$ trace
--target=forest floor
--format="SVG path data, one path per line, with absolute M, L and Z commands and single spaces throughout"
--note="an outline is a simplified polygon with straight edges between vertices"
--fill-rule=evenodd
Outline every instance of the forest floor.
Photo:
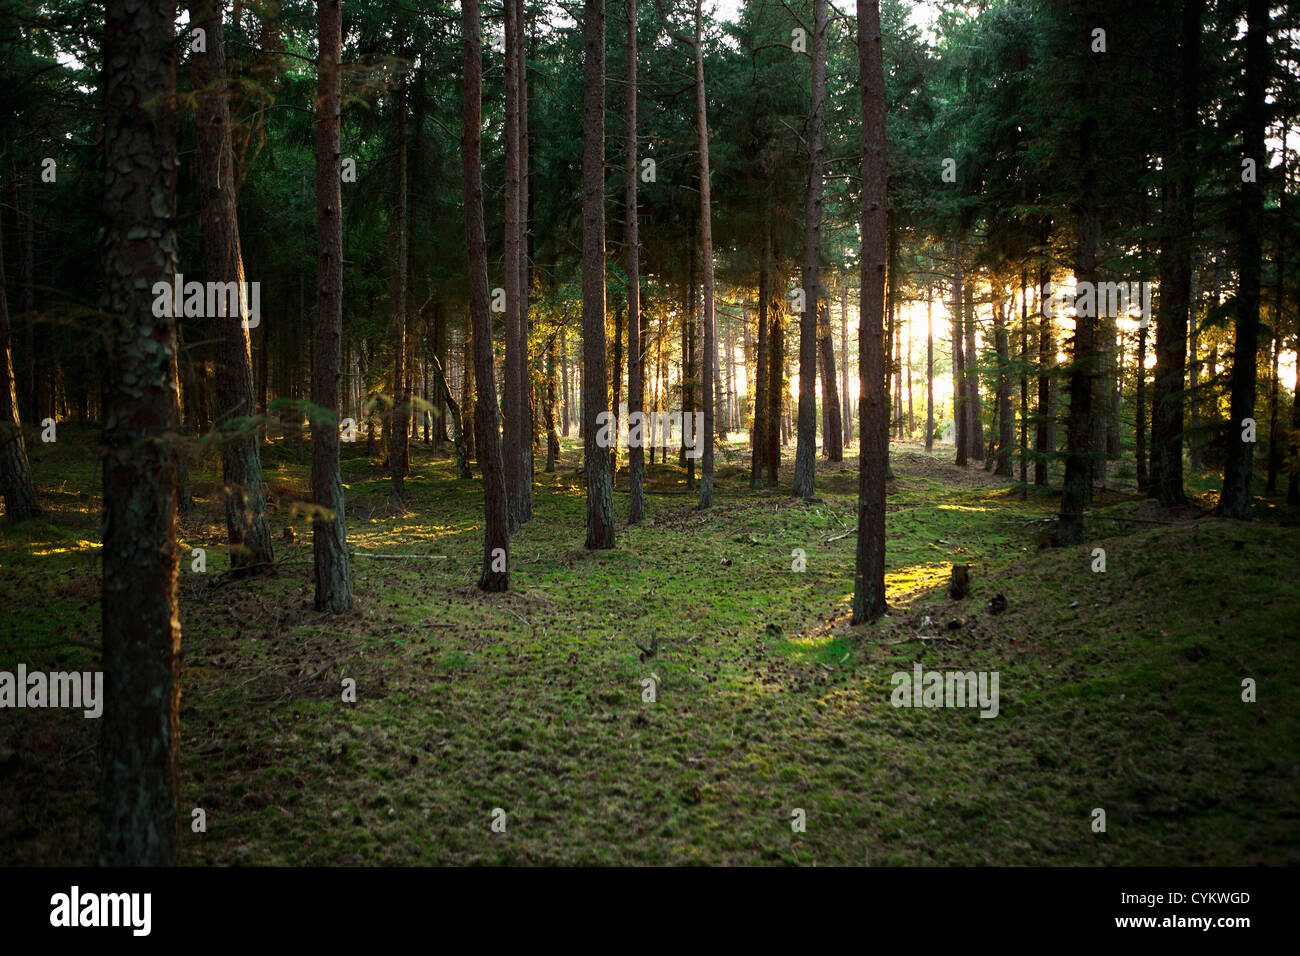
M 779 491 L 752 492 L 740 443 L 720 451 L 715 508 L 699 513 L 676 464 L 651 468 L 649 516 L 641 527 L 626 527 L 627 493 L 618 493 L 618 549 L 594 554 L 582 548 L 584 497 L 572 438 L 558 470 L 536 475 L 534 518 L 511 543 L 511 592 L 485 596 L 474 587 L 482 552 L 480 483 L 455 479 L 452 462 L 415 443 L 405 510 L 387 505 L 389 479 L 361 442 L 343 447 L 356 611 L 334 618 L 312 611 L 310 522 L 294 503 L 309 498 L 309 456 L 285 444 L 263 447 L 278 565 L 274 576 L 229 580 L 216 463 L 209 455 L 192 473 L 197 509 L 181 521 L 183 863 L 194 864 L 1300 864 L 1300 713 L 1296 515 L 1265 501 L 1251 525 L 1211 519 L 1192 508 L 1166 517 L 1123 487 L 1100 494 L 1085 546 L 1045 547 L 1055 496 L 1020 497 L 1010 481 L 951 464 L 951 447 L 894 443 L 887 518 L 890 615 L 870 626 L 850 627 L 857 450 L 842 464 L 819 462 L 817 500 L 806 505 Z M 94 670 L 99 636 L 100 500 L 94 433 L 61 425 L 58 444 L 31 449 L 46 515 L 0 537 L 0 669 Z M 98 725 L 77 711 L 0 710 L 0 864 L 85 864 L 95 860 Z M 992 720 L 972 708 L 891 707 L 891 674 L 923 669 L 999 672 L 1000 707 Z M 945 591 L 952 563 L 971 565 L 972 597 L 956 602 Z M 191 548 L 207 549 L 207 573 L 191 571 Z M 191 832 L 192 808 L 204 809 L 207 832 Z M 1258 703 L 1242 702 L 1244 678 L 1256 681 Z M 356 703 L 342 701 L 343 679 L 356 680 Z M 1106 810 L 1106 832 L 1093 832 L 1094 809 Z M 1105 548 L 1105 572 L 1093 572 L 1096 547 Z

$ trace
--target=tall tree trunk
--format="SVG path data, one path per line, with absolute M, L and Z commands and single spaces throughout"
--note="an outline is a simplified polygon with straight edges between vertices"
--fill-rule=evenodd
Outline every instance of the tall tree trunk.
M 1195 154 L 1198 119 L 1199 41 L 1204 0 L 1183 0 L 1181 20 L 1179 94 L 1165 121 L 1166 141 L 1163 177 L 1162 229 L 1160 267 L 1160 295 L 1155 338 L 1156 362 L 1153 381 L 1149 493 L 1167 508 L 1186 501 L 1183 485 L 1183 415 L 1188 315 L 1190 303 L 1192 232 L 1194 226 Z M 1175 25 L 1169 23 L 1171 36 Z
M 535 469 L 534 452 L 538 436 L 536 404 L 529 348 L 531 325 L 529 302 L 531 291 L 529 263 L 530 245 L 528 224 L 530 219 L 528 97 L 527 49 L 526 42 L 527 22 L 525 0 L 514 0 L 517 6 L 515 51 L 518 89 L 519 181 L 519 269 L 518 328 L 519 378 L 517 386 L 521 404 L 520 415 L 524 432 L 521 473 L 520 506 L 522 522 L 530 521 L 533 516 L 533 478 Z
M 605 318 L 605 241 L 604 194 L 605 15 L 604 0 L 587 0 L 584 12 L 583 229 L 582 233 L 583 343 L 584 354 L 582 414 L 584 421 L 584 446 L 586 482 L 586 548 L 591 549 L 612 549 L 615 545 L 612 462 L 609 448 L 597 441 L 603 429 L 598 421 L 608 415 Z
M 390 221 L 393 232 L 393 270 L 391 280 L 392 298 L 394 310 L 393 327 L 394 366 L 392 384 L 393 399 L 392 418 L 387 434 L 389 446 L 390 484 L 389 504 L 401 507 L 404 499 L 404 479 L 409 472 L 409 434 L 410 400 L 407 384 L 408 361 L 407 350 L 407 193 L 406 108 L 404 90 L 398 89 L 394 105 L 397 130 L 397 153 L 394 215 Z
M 525 446 L 529 442 L 526 393 L 521 392 L 521 383 L 525 381 L 525 361 L 520 349 L 524 316 L 520 306 L 522 294 L 520 261 L 522 257 L 520 136 L 518 31 L 517 24 L 519 0 L 503 0 L 505 61 L 505 190 L 504 236 L 505 252 L 505 339 L 502 402 L 504 424 L 503 449 L 510 529 L 512 535 L 524 524 Z
M 1029 405 L 1028 378 L 1029 358 L 1028 354 L 1030 334 L 1029 323 L 1027 276 L 1026 268 L 1022 265 L 1020 274 L 1021 316 L 1019 431 L 1019 450 L 1020 468 L 1019 479 L 1021 500 L 1026 500 L 1028 492 L 1028 433 Z
M 927 284 L 926 294 L 927 318 L 926 392 L 927 398 L 927 413 L 925 437 L 925 451 L 930 454 L 933 450 L 934 430 L 934 348 L 933 325 L 933 287 Z
M 476 434 L 475 442 L 483 478 L 485 515 L 483 556 L 478 588 L 490 592 L 502 592 L 509 588 L 508 556 L 510 536 L 507 497 L 498 418 L 491 324 L 488 299 L 487 263 L 481 159 L 482 108 L 481 104 L 482 72 L 479 0 L 461 0 L 462 33 L 465 63 L 461 146 L 469 295 L 469 305 L 476 398 L 474 402 Z
M 848 282 L 846 277 L 841 284 L 841 342 L 840 365 L 841 382 L 840 393 L 842 405 L 841 412 L 842 432 L 842 447 L 847 448 L 853 441 L 852 415 L 853 411 L 849 388 L 847 344 L 848 340 Z
M 1070 546 L 1082 543 L 1084 514 L 1092 504 L 1093 402 L 1097 372 L 1095 309 L 1077 309 L 1069 381 L 1070 399 L 1065 467 L 1056 544 Z M 1098 81 L 1097 68 L 1092 59 L 1084 59 L 1079 82 L 1082 90 L 1079 134 L 1077 138 L 1079 178 L 1076 203 L 1077 233 L 1074 270 L 1077 285 L 1094 287 L 1098 276 L 1101 225 L 1097 194 L 1097 150 L 1098 118 L 1096 107 Z M 1081 33 L 1076 39 L 1086 50 L 1094 19 L 1091 9 L 1085 9 L 1075 24 Z
M 644 392 L 639 278 L 639 233 L 637 184 L 638 180 L 637 89 L 637 0 L 626 0 L 627 57 L 626 134 L 626 188 L 628 300 L 628 377 L 629 421 L 634 421 L 643 416 Z M 629 443 L 630 489 L 629 522 L 635 525 L 643 520 L 645 511 L 644 475 L 645 471 L 644 446 L 645 428 L 642 424 L 642 441 Z
M 569 436 L 571 418 L 570 411 L 569 355 L 567 340 L 567 326 L 562 326 L 560 330 L 560 347 L 562 386 L 562 417 L 561 433 L 564 438 Z
M 175 200 L 177 157 L 175 110 L 175 4 L 169 0 L 133 3 L 111 2 L 107 5 L 103 57 L 104 230 L 103 245 L 108 330 L 103 381 L 103 570 L 101 599 L 103 663 L 108 694 L 101 720 L 98 863 L 102 866 L 174 866 L 178 851 L 180 626 L 178 600 L 176 454 L 170 443 L 178 426 L 174 320 L 153 311 L 153 283 L 171 283 L 176 269 Z
M 1050 274 L 1048 265 L 1044 262 L 1039 267 L 1038 279 L 1039 299 L 1039 348 L 1038 359 L 1039 371 L 1037 381 L 1034 486 L 1047 486 L 1048 466 L 1055 449 L 1052 373 L 1056 357 L 1056 345 L 1054 333 L 1054 320 L 1047 306 L 1048 286 Z
M 967 377 L 965 373 L 965 351 L 963 327 L 963 279 L 961 257 L 961 240 L 953 244 L 954 267 L 952 286 L 953 303 L 951 309 L 951 346 L 954 401 L 954 420 L 955 464 L 960 467 L 965 467 L 969 460 L 968 440 L 970 432 L 969 427 L 967 391 Z
M 0 368 L 0 490 L 3 494 L 6 517 L 10 522 L 20 522 L 36 516 L 41 512 L 33 484 L 21 426 L 10 344 L 10 319 L 7 301 L 4 265 L 3 237 L 0 233 L 0 348 L 3 352 Z
M 1243 110 L 1243 139 L 1245 156 L 1254 160 L 1255 174 L 1241 186 L 1237 309 L 1236 330 L 1230 388 L 1231 415 L 1227 432 L 1227 451 L 1222 489 L 1217 511 L 1227 517 L 1249 521 L 1252 515 L 1251 487 L 1255 443 L 1243 441 L 1244 419 L 1254 419 L 1256 388 L 1262 255 L 1261 240 L 1264 212 L 1263 176 L 1267 168 L 1267 150 L 1265 140 L 1267 105 L 1265 100 L 1268 66 L 1269 0 L 1247 0 L 1247 31 L 1245 45 L 1245 92 Z
M 473 340 L 473 319 L 467 302 L 465 308 L 465 318 L 463 340 L 461 418 L 462 433 L 465 437 L 467 456 L 482 468 L 477 439 L 477 421 L 475 377 L 476 353 Z M 481 176 L 478 183 L 481 189 Z
M 815 486 L 817 346 L 817 328 L 821 302 L 820 267 L 823 190 L 828 0 L 813 0 L 814 17 L 810 117 L 808 127 L 809 168 L 804 207 L 804 245 L 802 269 L 804 308 L 800 318 L 799 387 L 796 451 L 792 495 L 806 499 L 813 496 Z
M 823 443 L 828 461 L 839 462 L 843 460 L 842 426 L 838 384 L 836 374 L 833 342 L 830 321 L 830 302 L 823 302 L 820 307 L 820 338 L 823 385 L 823 404 L 827 414 L 827 426 L 824 430 Z
M 317 314 L 313 345 L 312 400 L 317 409 L 312 422 L 312 498 L 319 511 L 314 520 L 315 609 L 339 613 L 352 608 L 350 568 L 346 544 L 345 504 L 340 467 L 338 413 L 340 390 L 342 307 L 342 217 L 340 175 L 341 45 L 341 0 L 318 0 L 319 46 L 315 172 L 318 235 Z
M 768 388 L 768 426 L 767 431 L 768 449 L 765 457 L 769 486 L 776 486 L 779 482 L 779 470 L 782 446 L 782 427 L 785 408 L 785 321 L 784 304 L 779 296 L 773 294 L 768 297 L 771 314 L 769 325 Z
M 771 407 L 769 336 L 772 242 L 770 217 L 771 207 L 769 187 L 764 200 L 763 225 L 763 244 L 759 269 L 759 284 L 755 402 L 750 486 L 755 490 L 765 487 L 770 447 Z
M 886 244 L 886 118 L 881 35 L 878 0 L 857 0 L 858 52 L 862 92 L 862 164 L 859 353 L 861 459 L 859 473 L 858 511 L 852 624 L 874 621 L 886 611 L 885 571 L 885 493 L 888 447 L 883 341 Z
M 966 283 L 964 290 L 963 310 L 965 314 L 963 325 L 965 337 L 965 365 L 967 404 L 968 452 L 975 461 L 983 462 L 987 458 L 983 435 L 982 406 L 978 356 L 976 345 L 976 314 L 973 299 L 973 283 Z
M 560 450 L 559 436 L 556 427 L 556 390 L 557 336 L 552 335 L 549 340 L 546 356 L 544 419 L 547 439 L 547 451 L 544 469 L 546 473 L 554 473 Z
M 994 316 L 995 346 L 998 365 L 996 401 L 998 424 L 995 474 L 1006 477 L 1012 477 L 1011 461 L 1012 419 L 1009 364 L 1010 360 L 1005 291 L 999 283 L 994 283 Z
M 219 426 L 224 432 L 221 448 L 227 531 L 231 550 L 231 567 L 236 573 L 273 564 L 273 551 L 266 515 L 263 479 L 256 430 L 251 426 L 255 411 L 250 343 L 245 323 L 248 313 L 239 231 L 221 6 L 218 0 L 190 0 L 190 23 L 206 29 L 206 52 L 192 53 L 190 60 L 197 93 L 198 111 L 197 131 L 200 213 L 208 281 L 236 284 L 239 307 L 234 316 L 208 316 L 216 331 L 215 358 Z

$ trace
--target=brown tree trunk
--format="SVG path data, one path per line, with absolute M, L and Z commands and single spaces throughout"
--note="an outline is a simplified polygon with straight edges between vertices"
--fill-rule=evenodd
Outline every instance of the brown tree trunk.
M 995 475 L 1011 477 L 1012 418 L 1009 365 L 1010 361 L 1005 292 L 1000 283 L 994 283 L 994 326 L 998 371 L 996 398 L 998 424 Z
M 1184 0 L 1182 7 L 1178 97 L 1169 105 L 1165 123 L 1165 153 L 1162 177 L 1163 192 L 1159 287 L 1160 291 L 1155 340 L 1156 362 L 1153 379 L 1149 494 L 1167 508 L 1186 501 L 1183 484 L 1183 416 L 1188 314 L 1190 305 L 1191 262 L 1194 216 L 1195 142 L 1198 119 L 1199 38 L 1204 0 Z M 1177 24 L 1168 24 L 1171 42 Z
M 394 213 L 390 221 L 393 249 L 391 286 L 394 311 L 393 326 L 394 369 L 392 383 L 393 403 L 391 425 L 387 430 L 390 476 L 389 504 L 400 507 L 404 499 L 404 479 L 408 473 L 410 400 L 406 385 L 407 379 L 407 202 L 406 109 L 404 91 L 399 88 L 394 104 L 397 133 L 397 152 Z
M 641 334 L 638 203 L 637 80 L 637 0 L 626 0 L 627 51 L 626 138 L 625 149 L 626 187 L 628 302 L 628 401 L 629 421 L 635 421 L 644 415 L 643 348 Z M 644 445 L 647 431 L 642 424 L 642 441 L 630 442 L 629 455 L 630 504 L 629 521 L 635 525 L 643 520 L 645 511 L 644 475 L 645 471 Z
M 520 385 L 526 381 L 525 360 L 520 347 L 524 340 L 521 277 L 522 248 L 519 81 L 518 18 L 519 0 L 503 0 L 505 60 L 505 190 L 504 236 L 505 250 L 505 341 L 502 398 L 503 430 L 502 447 L 511 535 L 524 524 L 525 448 L 529 440 L 527 395 Z
M 11 522 L 24 521 L 41 513 L 33 484 L 21 426 L 10 344 L 10 319 L 7 301 L 4 265 L 3 237 L 0 233 L 0 349 L 4 350 L 0 367 L 0 490 L 3 494 L 6 518 Z
M 104 233 L 103 244 L 108 330 L 104 368 L 102 658 L 108 695 L 100 722 L 99 859 L 100 866 L 164 866 L 176 864 L 178 844 L 180 631 L 178 597 L 176 455 L 171 443 L 178 425 L 174 319 L 154 315 L 152 286 L 172 282 L 176 268 L 175 201 L 177 157 L 175 110 L 175 5 L 169 0 L 107 4 L 103 56 Z
M 255 411 L 249 337 L 244 320 L 248 314 L 237 215 L 237 193 L 232 146 L 221 5 L 215 0 L 190 0 L 190 23 L 206 29 L 206 52 L 192 53 L 190 60 L 197 93 L 198 111 L 197 133 L 200 207 L 207 280 L 237 285 L 239 308 L 235 316 L 208 316 L 216 331 L 215 364 L 218 408 L 217 423 L 224 433 L 221 449 L 228 538 L 231 549 L 231 568 L 237 573 L 273 564 L 273 551 L 266 515 L 262 470 L 256 430 L 250 427 Z
M 462 32 L 465 63 L 461 146 L 472 345 L 474 354 L 476 447 L 483 476 L 485 518 L 483 560 L 477 587 L 488 592 L 506 591 L 509 586 L 509 520 L 498 420 L 491 327 L 488 298 L 487 265 L 481 161 L 482 108 L 481 103 L 482 74 L 479 0 L 461 0 Z
M 963 328 L 963 279 L 961 259 L 961 241 L 953 245 L 954 267 L 952 287 L 953 301 L 951 309 L 951 345 L 954 400 L 954 420 L 955 464 L 960 467 L 967 466 L 970 457 L 968 448 L 969 430 L 967 391 L 967 377 L 965 373 L 965 352 Z
M 584 357 L 582 414 L 584 421 L 584 463 L 586 478 L 586 548 L 591 549 L 612 549 L 615 545 L 612 463 L 610 449 L 600 444 L 601 421 L 609 413 L 607 392 L 605 311 L 604 117 L 605 97 L 605 0 L 587 0 L 584 9 L 583 224 L 582 236 L 583 338 Z
M 973 285 L 967 282 L 964 289 L 963 309 L 964 313 L 966 396 L 967 396 L 968 453 L 975 461 L 983 462 L 986 457 L 983 434 L 981 389 L 978 366 L 978 355 L 976 345 L 976 315 L 973 300 Z
M 769 326 L 771 287 L 771 262 L 772 242 L 770 216 L 770 192 L 764 203 L 763 226 L 763 244 L 759 269 L 759 284 L 755 402 L 750 486 L 756 490 L 764 487 L 767 479 L 768 457 L 770 452 L 771 404 L 769 341 Z
M 531 325 L 529 302 L 531 290 L 529 264 L 529 231 L 528 227 L 530 206 L 529 174 L 528 88 L 526 39 L 527 21 L 524 0 L 514 0 L 518 11 L 515 20 L 516 39 L 515 50 L 518 90 L 519 180 L 519 273 L 518 327 L 519 379 L 517 386 L 521 404 L 520 414 L 524 435 L 521 472 L 520 505 L 522 522 L 530 521 L 533 516 L 534 449 L 537 443 L 537 415 L 529 348 Z
M 840 394 L 841 398 L 842 448 L 847 448 L 853 441 L 852 415 L 853 408 L 849 390 L 847 343 L 848 343 L 848 282 L 846 277 L 841 284 L 841 341 L 840 364 L 841 383 Z
M 1245 45 L 1245 93 L 1243 109 L 1243 138 L 1245 155 L 1255 160 L 1255 175 L 1241 185 L 1237 313 L 1230 391 L 1231 414 L 1226 435 L 1227 450 L 1222 489 L 1217 511 L 1227 517 L 1249 521 L 1252 516 L 1251 484 L 1253 475 L 1254 443 L 1243 441 L 1244 419 L 1253 419 L 1255 411 L 1262 255 L 1261 240 L 1264 215 L 1264 196 L 1261 178 L 1267 169 L 1267 150 L 1265 140 L 1267 105 L 1265 100 L 1268 66 L 1269 0 L 1246 0 L 1247 30 Z
M 567 342 L 567 326 L 562 326 L 560 330 L 560 361 L 562 380 L 562 416 L 561 433 L 564 438 L 569 436 L 571 418 L 570 412 L 569 352 Z
M 933 288 L 927 284 L 926 297 L 927 315 L 926 393 L 927 397 L 927 416 L 925 438 L 925 450 L 928 454 L 933 451 L 934 429 L 934 350 L 933 327 Z
M 1051 455 L 1055 452 L 1054 433 L 1054 410 L 1052 400 L 1052 369 L 1055 363 L 1056 345 L 1053 331 L 1053 319 L 1047 307 L 1047 299 L 1049 275 L 1047 264 L 1042 264 L 1039 269 L 1038 279 L 1040 312 L 1039 333 L 1039 344 L 1036 410 L 1034 485 L 1046 486 L 1048 478 L 1048 467 Z
M 1057 545 L 1070 546 L 1082 544 L 1084 514 L 1092 504 L 1093 404 L 1098 367 L 1096 351 L 1096 309 L 1077 310 L 1069 378 L 1070 401 L 1064 475 L 1058 523 Z M 1076 214 L 1078 223 L 1074 267 L 1076 283 L 1096 286 L 1101 229 L 1097 192 L 1097 154 L 1098 117 L 1095 107 L 1097 96 L 1097 67 L 1093 60 L 1085 59 L 1080 78 L 1082 112 L 1077 140 L 1079 177 Z M 1094 20 L 1089 9 L 1077 19 L 1084 50 Z
M 862 88 L 862 160 L 859 353 L 861 457 L 859 475 L 858 509 L 852 624 L 859 624 L 875 620 L 886 611 L 885 572 L 885 490 L 888 453 L 888 421 L 886 410 L 884 347 L 883 339 L 886 244 L 886 122 L 883 60 L 878 0 L 857 0 L 859 74 Z
M 823 405 L 827 413 L 828 424 L 824 430 L 823 441 L 827 459 L 833 462 L 843 461 L 843 437 L 838 384 L 836 374 L 833 342 L 829 316 L 830 309 L 829 302 L 823 302 L 820 308 L 820 334 L 821 360 L 823 383 Z
M 810 115 L 808 129 L 809 171 L 805 196 L 802 277 L 804 308 L 800 317 L 799 386 L 796 449 L 792 495 L 806 499 L 812 497 L 815 491 L 817 336 L 821 296 L 820 267 L 823 192 L 828 0 L 812 0 L 814 13 Z
M 315 177 L 318 234 L 317 315 L 313 344 L 312 401 L 318 410 L 312 421 L 312 487 L 314 504 L 322 511 L 313 518 L 313 545 L 315 572 L 315 609 L 341 613 L 353 607 L 349 560 L 346 545 L 346 520 L 340 467 L 338 413 L 340 394 L 342 307 L 342 217 L 340 176 L 341 44 L 341 0 L 318 0 L 319 45 Z

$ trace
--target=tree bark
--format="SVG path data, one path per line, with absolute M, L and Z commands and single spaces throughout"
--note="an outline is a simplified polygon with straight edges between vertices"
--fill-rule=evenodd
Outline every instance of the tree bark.
M 1167 508 L 1186 501 L 1183 484 L 1183 417 L 1188 315 L 1190 304 L 1192 233 L 1194 226 L 1195 155 L 1198 118 L 1199 41 L 1204 0 L 1183 0 L 1181 24 L 1179 95 L 1166 120 L 1166 140 L 1163 173 L 1162 228 L 1159 283 L 1160 295 L 1155 338 L 1156 362 L 1153 379 L 1151 438 L 1151 463 L 1148 493 Z
M 605 318 L 605 229 L 604 206 L 605 0 L 586 0 L 584 18 L 583 228 L 582 232 L 583 344 L 584 355 L 582 415 L 584 422 L 584 462 L 586 477 L 586 548 L 591 549 L 612 549 L 615 545 L 611 451 L 597 440 L 602 429 L 597 419 L 608 413 Z
M 930 454 L 933 450 L 934 430 L 934 349 L 933 326 L 933 288 L 927 284 L 926 295 L 927 317 L 926 393 L 927 397 L 927 414 L 925 438 L 925 451 Z
M 626 189 L 628 300 L 628 397 L 629 422 L 644 414 L 643 348 L 641 337 L 638 200 L 637 75 L 637 0 L 626 0 L 627 65 L 626 148 Z M 644 450 L 646 431 L 643 424 L 642 441 L 629 444 L 629 473 L 630 489 L 629 522 L 636 525 L 644 519 L 645 509 L 644 475 L 645 471 Z
M 1231 415 L 1227 432 L 1227 448 L 1222 489 L 1217 511 L 1227 517 L 1249 521 L 1252 515 L 1251 486 L 1253 474 L 1254 442 L 1243 441 L 1243 420 L 1254 417 L 1256 389 L 1262 255 L 1261 237 L 1264 217 L 1264 196 L 1261 178 L 1267 169 L 1266 127 L 1267 105 L 1265 100 L 1268 66 L 1269 0 L 1247 0 L 1247 31 L 1245 43 L 1245 91 L 1243 111 L 1244 155 L 1255 160 L 1255 175 L 1241 185 L 1240 200 L 1237 317 L 1230 390 Z
M 315 575 L 315 609 L 341 613 L 352 608 L 350 568 L 346 545 L 345 500 L 341 481 L 338 420 L 340 379 L 342 312 L 342 217 L 340 176 L 341 44 L 341 0 L 318 0 L 319 46 L 315 177 L 318 235 L 317 312 L 312 361 L 312 403 L 318 408 L 312 419 L 312 498 L 319 511 L 313 518 L 313 544 Z
M 488 592 L 502 592 L 509 588 L 509 518 L 499 429 L 488 293 L 487 263 L 481 159 L 482 89 L 481 30 L 478 0 L 461 0 L 462 33 L 465 64 L 461 145 L 470 315 L 476 397 L 475 403 L 476 448 L 483 477 L 485 518 L 483 556 L 478 588 Z
M 954 266 L 952 286 L 953 302 L 951 310 L 951 346 L 954 401 L 954 420 L 955 464 L 960 467 L 965 467 L 969 460 L 968 440 L 970 435 L 967 403 L 967 378 L 965 372 L 965 350 L 963 328 L 963 279 L 961 259 L 961 241 L 953 245 Z
M 393 402 L 390 425 L 387 430 L 390 476 L 389 504 L 401 507 L 404 499 L 404 479 L 408 473 L 410 400 L 407 388 L 407 198 L 406 113 L 404 92 L 399 89 L 395 98 L 394 108 L 397 131 L 396 181 L 394 188 L 394 213 L 390 221 L 393 239 L 391 294 L 394 308 L 393 325 L 394 366 L 392 384 Z
M 857 0 L 858 53 L 862 92 L 862 155 L 859 355 L 861 448 L 852 624 L 873 621 L 886 611 L 885 572 L 885 492 L 888 446 L 883 340 L 886 243 L 886 120 L 883 59 L 878 1 Z
M 0 490 L 3 494 L 6 518 L 11 522 L 24 521 L 41 513 L 32 480 L 29 461 L 26 453 L 19 413 L 19 408 L 10 343 L 11 328 L 7 299 L 4 266 L 3 236 L 0 232 L 0 346 L 3 350 L 2 364 L 0 364 Z
M 103 248 L 108 329 L 103 382 L 103 570 L 101 599 L 103 664 L 108 694 L 100 721 L 99 862 L 101 866 L 174 866 L 178 850 L 180 630 L 178 596 L 176 453 L 172 443 L 178 425 L 174 319 L 154 314 L 152 286 L 172 282 L 176 268 L 175 200 L 177 157 L 175 106 L 175 5 L 169 0 L 114 1 L 107 4 L 103 56 L 104 231 Z
M 821 300 L 820 267 L 823 192 L 828 12 L 828 0 L 813 0 L 814 17 L 810 114 L 808 128 L 809 166 L 804 209 L 804 245 L 802 269 L 804 308 L 800 317 L 799 388 L 795 462 L 792 495 L 806 499 L 813 496 L 815 487 L 816 426 L 817 336 Z
M 1083 539 L 1083 519 L 1092 502 L 1094 397 L 1097 372 L 1095 309 L 1077 310 L 1069 380 L 1070 401 L 1065 466 L 1056 544 L 1063 546 L 1079 545 Z M 1097 87 L 1096 67 L 1093 60 L 1085 59 L 1080 82 L 1081 117 L 1078 138 L 1078 184 L 1076 205 L 1077 231 L 1074 268 L 1076 283 L 1095 285 L 1099 272 L 1097 263 L 1101 236 L 1101 225 L 1097 194 L 1097 156 L 1098 116 L 1096 111 Z M 1086 10 L 1077 21 L 1082 35 L 1076 39 L 1085 51 L 1094 19 Z

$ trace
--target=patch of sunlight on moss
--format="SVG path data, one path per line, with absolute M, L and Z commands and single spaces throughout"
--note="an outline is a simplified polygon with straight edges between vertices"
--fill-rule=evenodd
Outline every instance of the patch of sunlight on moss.
M 890 598 L 914 594 L 940 585 L 946 581 L 950 574 L 950 564 L 941 564 L 915 565 L 887 573 L 885 577 L 887 594 Z
M 30 552 L 31 556 L 37 557 L 41 557 L 73 552 L 91 550 L 97 550 L 103 547 L 101 543 L 84 540 L 78 540 L 66 546 L 56 547 L 49 548 L 45 550 L 35 550 Z
M 935 507 L 941 511 L 954 511 L 977 512 L 982 513 L 991 510 L 989 507 L 979 507 L 964 505 L 940 504 Z

